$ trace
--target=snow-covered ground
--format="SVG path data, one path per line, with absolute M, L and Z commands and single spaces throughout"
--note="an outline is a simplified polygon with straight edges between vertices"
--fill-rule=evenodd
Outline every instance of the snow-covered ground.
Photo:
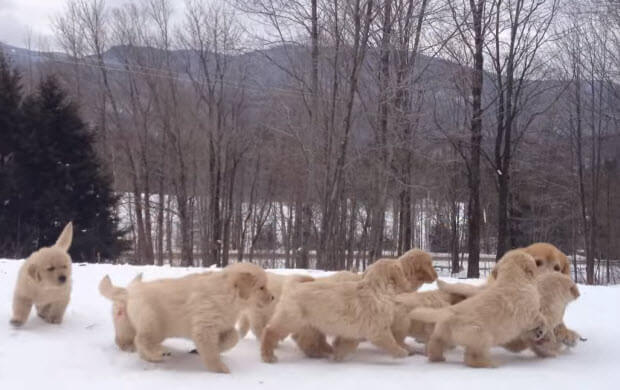
M 362 344 L 361 349 L 348 360 L 340 363 L 305 358 L 289 339 L 276 350 L 281 361 L 272 365 L 260 362 L 258 343 L 252 336 L 246 337 L 232 350 L 224 354 L 224 360 L 232 371 L 231 375 L 215 374 L 206 371 L 197 355 L 189 354 L 192 344 L 184 340 L 167 340 L 164 345 L 173 353 L 165 362 L 156 364 L 143 361 L 135 354 L 122 352 L 114 345 L 110 303 L 98 294 L 97 285 L 103 275 L 110 274 L 114 284 L 126 285 L 138 272 L 143 272 L 146 280 L 164 277 L 176 277 L 198 270 L 194 269 L 74 264 L 72 299 L 62 325 L 49 325 L 33 314 L 23 328 L 15 329 L 9 325 L 12 294 L 17 272 L 22 261 L 0 259 L 0 389 L 133 389 L 247 389 L 251 388 L 296 390 L 307 389 L 442 389 L 469 388 L 536 389 L 540 388 L 577 389 L 616 389 L 620 384 L 620 287 L 596 287 L 580 286 L 581 296 L 567 311 L 566 322 L 589 340 L 555 359 L 537 359 L 532 353 L 512 354 L 499 348 L 492 351 L 501 367 L 496 369 L 471 369 L 462 365 L 462 350 L 448 351 L 446 363 L 429 363 L 423 355 L 417 355 L 399 360 L 392 359 L 368 344 Z M 307 271 L 320 277 L 322 271 Z

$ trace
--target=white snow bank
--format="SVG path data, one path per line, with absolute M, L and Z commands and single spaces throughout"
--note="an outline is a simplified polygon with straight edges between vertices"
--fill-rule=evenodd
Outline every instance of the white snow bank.
M 167 340 L 164 345 L 173 353 L 164 363 L 147 363 L 136 355 L 118 350 L 113 340 L 114 333 L 110 313 L 112 304 L 98 294 L 97 285 L 103 275 L 109 274 L 115 284 L 125 285 L 139 272 L 143 272 L 146 280 L 164 277 L 175 277 L 197 271 L 197 269 L 74 264 L 72 299 L 62 325 L 49 325 L 33 314 L 22 328 L 15 329 L 9 325 L 13 287 L 21 261 L 0 259 L 0 389 L 137 389 L 247 389 L 251 388 L 296 390 L 307 389 L 443 389 L 468 388 L 537 389 L 542 387 L 564 389 L 615 389 L 620 383 L 620 287 L 596 287 L 580 286 L 582 296 L 568 308 L 566 323 L 590 339 L 564 355 L 553 359 L 538 359 L 531 353 L 513 354 L 498 348 L 493 350 L 493 356 L 501 365 L 496 369 L 471 369 L 462 365 L 462 349 L 447 352 L 447 363 L 429 363 L 422 354 L 396 361 L 365 342 L 349 360 L 340 363 L 305 358 L 289 339 L 276 350 L 280 361 L 272 365 L 261 363 L 258 342 L 249 335 L 222 358 L 233 372 L 229 375 L 214 374 L 205 370 L 199 356 L 187 353 L 194 346 L 186 340 Z M 283 273 L 302 272 L 298 270 L 277 270 Z M 322 271 L 305 271 L 310 274 L 320 276 Z

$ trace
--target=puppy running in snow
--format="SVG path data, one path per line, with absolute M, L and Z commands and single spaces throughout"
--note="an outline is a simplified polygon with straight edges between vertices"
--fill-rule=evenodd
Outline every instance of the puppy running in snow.
M 409 284 L 405 289 L 395 291 L 397 294 L 406 293 L 412 294 L 425 283 L 431 283 L 437 279 L 437 275 L 432 263 L 432 257 L 428 253 L 418 249 L 411 249 L 396 259 L 382 259 L 381 261 L 387 262 L 396 265 L 401 268 L 405 277 Z M 409 311 L 415 307 L 408 307 L 396 301 L 393 322 L 391 329 L 394 337 L 398 345 L 413 354 L 414 350 L 411 346 L 407 345 L 404 341 L 409 332 L 409 326 L 410 320 L 408 316 Z M 342 360 L 356 349 L 361 340 L 348 339 L 340 337 L 336 337 L 333 342 L 332 346 L 334 359 L 338 361 Z M 347 277 L 344 273 L 341 277 Z M 334 278 L 333 275 L 327 278 Z
M 44 247 L 31 254 L 26 260 L 19 271 L 13 299 L 13 315 L 9 323 L 15 326 L 21 326 L 28 319 L 33 303 L 36 308 L 38 316 L 48 323 L 59 324 L 62 320 L 70 299 L 71 289 L 71 270 L 72 262 L 68 250 L 72 242 L 73 230 L 72 224 L 70 221 L 62 231 L 54 245 L 50 247 Z
M 570 262 L 565 254 L 552 244 L 540 242 L 521 249 L 535 258 L 539 273 L 555 272 L 563 274 L 570 277 Z M 463 294 L 471 297 L 495 281 L 492 272 L 487 281 L 486 285 L 476 286 L 462 283 L 448 284 L 443 286 L 439 286 L 439 288 L 451 293 Z M 581 337 L 577 332 L 567 328 L 562 320 L 554 329 L 555 336 L 558 341 L 569 347 L 573 347 Z M 520 342 L 517 338 L 505 347 L 510 350 L 521 350 L 527 348 L 527 344 Z
M 541 357 L 556 357 L 565 345 L 557 339 L 556 333 L 559 325 L 563 323 L 563 319 L 566 308 L 569 303 L 577 299 L 580 295 L 578 288 L 571 278 L 565 275 L 553 272 L 540 275 L 537 279 L 537 286 L 541 299 L 541 312 L 547 323 L 548 328 L 554 330 L 546 333 L 542 340 L 534 340 L 530 337 L 524 337 L 529 348 Z
M 523 251 L 514 250 L 507 253 L 498 263 L 494 271 L 496 281 L 478 294 L 455 305 L 441 309 L 415 309 L 409 315 L 413 319 L 436 324 L 427 346 L 427 354 L 430 361 L 444 361 L 444 348 L 454 345 L 461 345 L 465 347 L 465 363 L 472 367 L 493 367 L 494 365 L 489 356 L 490 347 L 504 344 L 531 330 L 535 340 L 540 340 L 547 331 L 545 319 L 540 312 L 539 296 L 536 284 L 537 267 L 534 258 Z
M 261 354 L 263 361 L 270 363 L 277 361 L 273 351 L 280 340 L 292 333 L 296 333 L 305 327 L 310 326 L 325 335 L 331 335 L 353 340 L 366 339 L 395 357 L 404 357 L 410 355 L 408 351 L 397 344 L 390 330 L 394 314 L 394 305 L 393 298 L 396 291 L 406 290 L 409 286 L 400 267 L 391 261 L 378 260 L 365 271 L 362 281 L 355 281 L 338 283 L 317 281 L 305 283 L 292 283 L 286 286 L 274 315 L 265 329 L 262 337 Z
M 536 284 L 540 297 L 541 313 L 545 319 L 548 329 L 555 329 L 561 324 L 567 305 L 580 296 L 578 288 L 571 278 L 563 274 L 556 272 L 546 272 L 536 278 Z M 540 357 L 554 357 L 561 351 L 564 344 L 557 339 L 555 332 L 549 331 L 541 340 L 533 340 L 529 332 L 503 345 L 503 347 L 513 352 L 520 352 L 528 348 L 530 349 Z M 439 288 L 450 289 L 450 285 L 442 283 Z
M 215 372 L 230 373 L 228 367 L 221 361 L 220 353 L 233 347 L 239 339 L 238 332 L 234 327 L 241 312 L 252 305 L 264 306 L 270 303 L 274 298 L 266 287 L 267 281 L 265 270 L 257 266 L 249 263 L 235 263 L 220 271 L 187 276 L 182 278 L 133 283 L 127 289 L 127 315 L 136 332 L 134 340 L 136 349 L 144 360 L 158 362 L 163 360 L 164 353 L 161 343 L 168 337 L 179 337 L 192 339 L 207 369 Z

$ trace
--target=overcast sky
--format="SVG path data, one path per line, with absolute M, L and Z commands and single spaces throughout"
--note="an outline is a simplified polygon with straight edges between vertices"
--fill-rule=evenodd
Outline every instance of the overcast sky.
M 28 40 L 30 36 L 30 48 L 42 50 L 59 50 L 58 46 L 55 40 L 52 25 L 53 20 L 65 10 L 67 0 L 0 0 L 0 42 L 19 47 L 28 48 Z M 173 24 L 178 24 L 183 18 L 185 11 L 185 0 L 169 0 L 173 9 L 172 20 Z M 107 10 L 111 9 L 136 0 L 104 0 Z M 241 18 L 241 25 L 245 27 L 251 26 L 253 32 L 261 30 L 259 26 L 248 19 Z M 227 0 L 204 0 L 208 4 L 227 4 Z
M 30 33 L 32 48 L 47 49 L 53 49 L 56 45 L 53 35 L 52 24 L 52 20 L 65 9 L 66 0 L 0 0 L 0 42 L 19 47 L 27 47 L 27 39 Z M 115 7 L 128 1 L 129 0 L 105 0 L 105 4 L 109 8 Z M 171 3 L 176 10 L 177 16 L 183 7 L 184 0 L 170 0 Z
M 50 17 L 61 11 L 65 1 L 43 0 L 0 0 L 0 41 L 15 46 L 25 47 L 28 34 L 30 29 L 32 31 L 33 39 L 40 40 L 40 38 L 51 40 Z

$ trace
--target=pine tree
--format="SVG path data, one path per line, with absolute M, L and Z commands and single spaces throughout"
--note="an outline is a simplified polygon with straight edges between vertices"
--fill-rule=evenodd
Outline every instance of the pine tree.
M 9 61 L 0 50 L 0 255 L 5 254 L 11 256 L 19 252 L 18 245 L 20 241 L 15 228 L 19 223 L 14 212 L 16 199 L 16 191 L 14 179 L 15 167 L 15 152 L 17 148 L 21 123 L 21 116 L 20 107 L 22 99 L 22 94 L 20 82 L 21 78 L 20 74 L 12 68 Z
M 93 147 L 93 137 L 80 117 L 76 106 L 70 102 L 54 77 L 49 77 L 41 82 L 36 93 L 23 101 L 23 129 L 15 156 L 17 170 L 15 177 L 18 189 L 19 217 L 27 229 L 20 231 L 26 254 L 35 248 L 52 243 L 64 225 L 72 219 L 74 226 L 74 238 L 70 252 L 74 260 L 93 262 L 117 257 L 121 249 L 121 233 L 118 229 L 114 209 L 117 199 L 111 189 L 110 181 L 104 173 Z

